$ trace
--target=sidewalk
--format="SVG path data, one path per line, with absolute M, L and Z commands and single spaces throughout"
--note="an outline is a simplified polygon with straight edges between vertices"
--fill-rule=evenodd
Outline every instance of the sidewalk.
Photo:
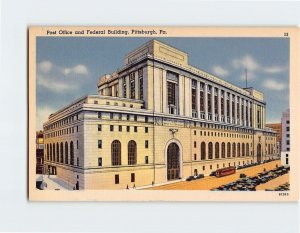
M 46 190 L 73 190 L 73 189 L 67 182 L 63 181 L 60 179 L 55 176 L 57 175 L 50 175 L 50 177 L 47 176 L 49 175 L 36 175 L 36 181 L 42 181 L 42 180 L 47 183 L 47 187 Z

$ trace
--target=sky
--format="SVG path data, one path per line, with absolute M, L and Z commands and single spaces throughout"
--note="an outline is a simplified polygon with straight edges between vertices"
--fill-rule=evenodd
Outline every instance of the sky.
M 110 74 L 123 66 L 126 54 L 153 38 L 124 38 L 56 37 L 37 37 L 36 56 L 37 65 L 36 73 L 37 80 L 36 84 L 37 92 L 37 111 L 36 126 L 37 130 L 42 130 L 43 123 L 47 121 L 49 115 L 82 96 L 90 94 L 97 94 L 97 85 L 99 78 L 104 74 Z M 267 123 L 280 122 L 281 115 L 289 106 L 289 38 L 180 38 L 176 38 L 155 38 L 189 54 L 189 64 L 223 79 L 240 87 L 245 87 L 245 68 L 247 68 L 248 86 L 263 92 L 266 103 L 266 117 Z

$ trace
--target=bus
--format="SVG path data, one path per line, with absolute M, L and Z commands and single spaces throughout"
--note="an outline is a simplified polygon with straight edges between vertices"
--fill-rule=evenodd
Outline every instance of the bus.
M 221 177 L 233 174 L 237 173 L 236 172 L 236 168 L 233 166 L 231 166 L 229 167 L 216 170 L 216 177 Z

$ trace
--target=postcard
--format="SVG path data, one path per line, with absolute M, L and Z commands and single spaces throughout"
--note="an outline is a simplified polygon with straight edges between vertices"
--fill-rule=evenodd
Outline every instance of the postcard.
M 29 69 L 28 81 L 29 109 L 29 144 L 28 193 L 30 201 L 297 201 L 299 194 L 299 147 L 296 143 L 300 131 L 296 121 L 299 111 L 297 107 L 299 96 L 299 29 L 295 27 L 214 27 L 67 27 L 63 26 L 49 27 L 29 27 Z

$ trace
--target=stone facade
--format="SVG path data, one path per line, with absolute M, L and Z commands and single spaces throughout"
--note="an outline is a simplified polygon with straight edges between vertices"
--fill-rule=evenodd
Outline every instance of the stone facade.
M 276 132 L 265 126 L 265 104 L 263 94 L 251 88 L 240 88 L 190 65 L 188 61 L 188 54 L 156 40 L 152 40 L 126 55 L 124 66 L 112 75 L 104 75 L 99 79 L 98 88 L 99 94 L 82 97 L 64 108 L 50 115 L 48 122 L 44 123 L 45 139 L 45 165 L 49 172 L 68 182 L 76 189 L 123 189 L 168 182 L 177 179 L 184 179 L 191 175 L 200 174 L 208 175 L 219 168 L 263 161 L 276 155 Z

